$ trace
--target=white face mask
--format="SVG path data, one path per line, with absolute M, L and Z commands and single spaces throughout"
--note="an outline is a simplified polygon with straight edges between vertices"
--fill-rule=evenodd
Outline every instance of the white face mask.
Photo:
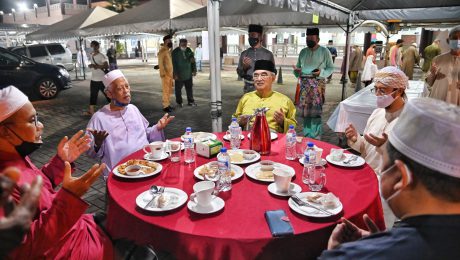
M 456 51 L 460 50 L 460 40 L 449 40 L 449 45 L 451 49 L 451 50 Z
M 395 98 L 391 95 L 396 92 L 395 91 L 391 93 L 386 95 L 378 96 L 377 97 L 377 107 L 380 108 L 385 108 L 391 105 L 395 100 Z
M 401 188 L 387 198 L 385 200 L 384 196 L 383 198 L 382 185 L 379 185 L 380 193 L 381 198 L 384 203 L 388 204 L 389 201 L 399 195 L 402 190 Z M 407 165 L 404 165 L 405 168 L 408 175 L 408 180 L 407 185 L 409 185 L 412 181 L 412 174 L 408 168 Z M 393 164 L 392 166 L 385 170 L 386 171 L 381 172 L 381 176 L 383 177 L 383 175 L 390 171 L 390 170 L 396 166 L 396 164 Z
M 184 51 L 186 50 L 186 47 L 180 47 L 181 50 Z

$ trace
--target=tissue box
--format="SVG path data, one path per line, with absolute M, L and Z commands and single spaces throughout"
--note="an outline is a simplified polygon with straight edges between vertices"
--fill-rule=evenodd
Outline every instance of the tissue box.
M 209 158 L 213 156 L 218 154 L 223 146 L 222 142 L 218 140 L 208 140 L 204 142 L 197 142 L 196 145 L 196 150 L 197 154 L 207 158 Z

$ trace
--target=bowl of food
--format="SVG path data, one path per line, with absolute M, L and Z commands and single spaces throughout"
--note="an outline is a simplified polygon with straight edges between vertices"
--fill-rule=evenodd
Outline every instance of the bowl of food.
M 269 160 L 262 160 L 261 162 L 260 160 L 261 170 L 264 171 L 273 171 L 274 167 L 274 162 Z
M 256 156 L 256 152 L 251 150 L 246 150 L 244 151 L 243 152 L 243 158 L 246 160 L 251 160 L 255 158 Z
M 126 174 L 132 176 L 136 176 L 140 174 L 141 172 L 142 167 L 139 165 L 130 165 L 125 168 L 125 170 Z

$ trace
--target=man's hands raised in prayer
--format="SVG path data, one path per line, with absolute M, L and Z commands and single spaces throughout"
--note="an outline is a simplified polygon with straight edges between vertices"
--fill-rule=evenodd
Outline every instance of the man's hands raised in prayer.
M 352 125 L 354 124 L 349 124 L 349 125 L 345 130 L 345 134 L 347 138 L 348 139 L 352 141 L 352 142 L 356 142 L 357 140 L 358 133 L 357 132 L 354 126 Z
M 367 214 L 363 214 L 363 219 L 369 231 L 358 228 L 356 225 L 344 218 L 341 218 L 342 223 L 338 224 L 337 225 L 332 232 L 328 242 L 328 250 L 334 249 L 343 243 L 355 241 L 371 234 L 376 233 L 380 231 L 376 225 L 369 217 Z
M 94 183 L 101 173 L 106 167 L 105 163 L 98 165 L 100 164 L 94 164 L 86 173 L 79 177 L 71 177 L 71 167 L 70 163 L 66 161 L 65 164 L 63 183 L 63 188 L 75 195 L 75 196 L 80 197 L 85 194 L 92 184 Z
M 383 145 L 388 139 L 388 137 L 386 133 L 382 133 L 382 137 L 378 137 L 372 134 L 365 134 L 364 137 L 367 142 L 377 147 L 379 147 Z
M 275 109 L 274 114 L 274 119 L 279 125 L 283 125 L 284 123 L 285 117 L 284 112 L 282 108 L 280 108 L 277 112 Z
M 99 131 L 92 129 L 87 129 L 93 136 L 94 140 L 94 144 L 96 152 L 98 152 L 99 149 L 102 145 L 104 141 L 109 134 L 109 133 L 103 130 Z
M 70 162 L 71 163 L 75 161 L 81 154 L 85 152 L 90 148 L 90 144 L 91 140 L 89 136 L 82 131 L 84 130 L 80 130 L 69 140 L 66 135 L 60 142 L 57 149 L 57 153 L 61 160 Z
M 160 130 L 164 129 L 175 117 L 176 116 L 169 116 L 169 114 L 167 113 L 158 121 L 157 125 L 157 129 Z

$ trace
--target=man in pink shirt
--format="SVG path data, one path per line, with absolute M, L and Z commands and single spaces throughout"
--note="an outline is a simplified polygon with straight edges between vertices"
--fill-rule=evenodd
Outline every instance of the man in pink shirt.
M 21 196 L 20 186 L 32 183 L 39 175 L 43 180 L 43 186 L 37 209 L 37 213 L 32 220 L 30 229 L 19 247 L 9 254 L 7 258 L 18 259 L 113 259 L 113 248 L 111 240 L 95 222 L 92 215 L 83 214 L 89 205 L 81 199 L 106 166 L 96 164 L 80 178 L 71 177 L 72 168 L 71 164 L 83 153 L 89 148 L 90 138 L 80 131 L 71 138 L 64 137 L 58 145 L 57 153 L 46 165 L 39 169 L 30 161 L 28 155 L 40 147 L 42 143 L 41 135 L 43 131 L 43 124 L 38 120 L 37 113 L 27 97 L 15 87 L 10 86 L 0 90 L 0 172 L 10 166 L 18 168 L 21 176 L 12 194 L 14 200 L 19 201 Z M 56 190 L 56 186 L 62 184 L 62 188 Z M 4 213 L 0 213 L 1 218 Z

